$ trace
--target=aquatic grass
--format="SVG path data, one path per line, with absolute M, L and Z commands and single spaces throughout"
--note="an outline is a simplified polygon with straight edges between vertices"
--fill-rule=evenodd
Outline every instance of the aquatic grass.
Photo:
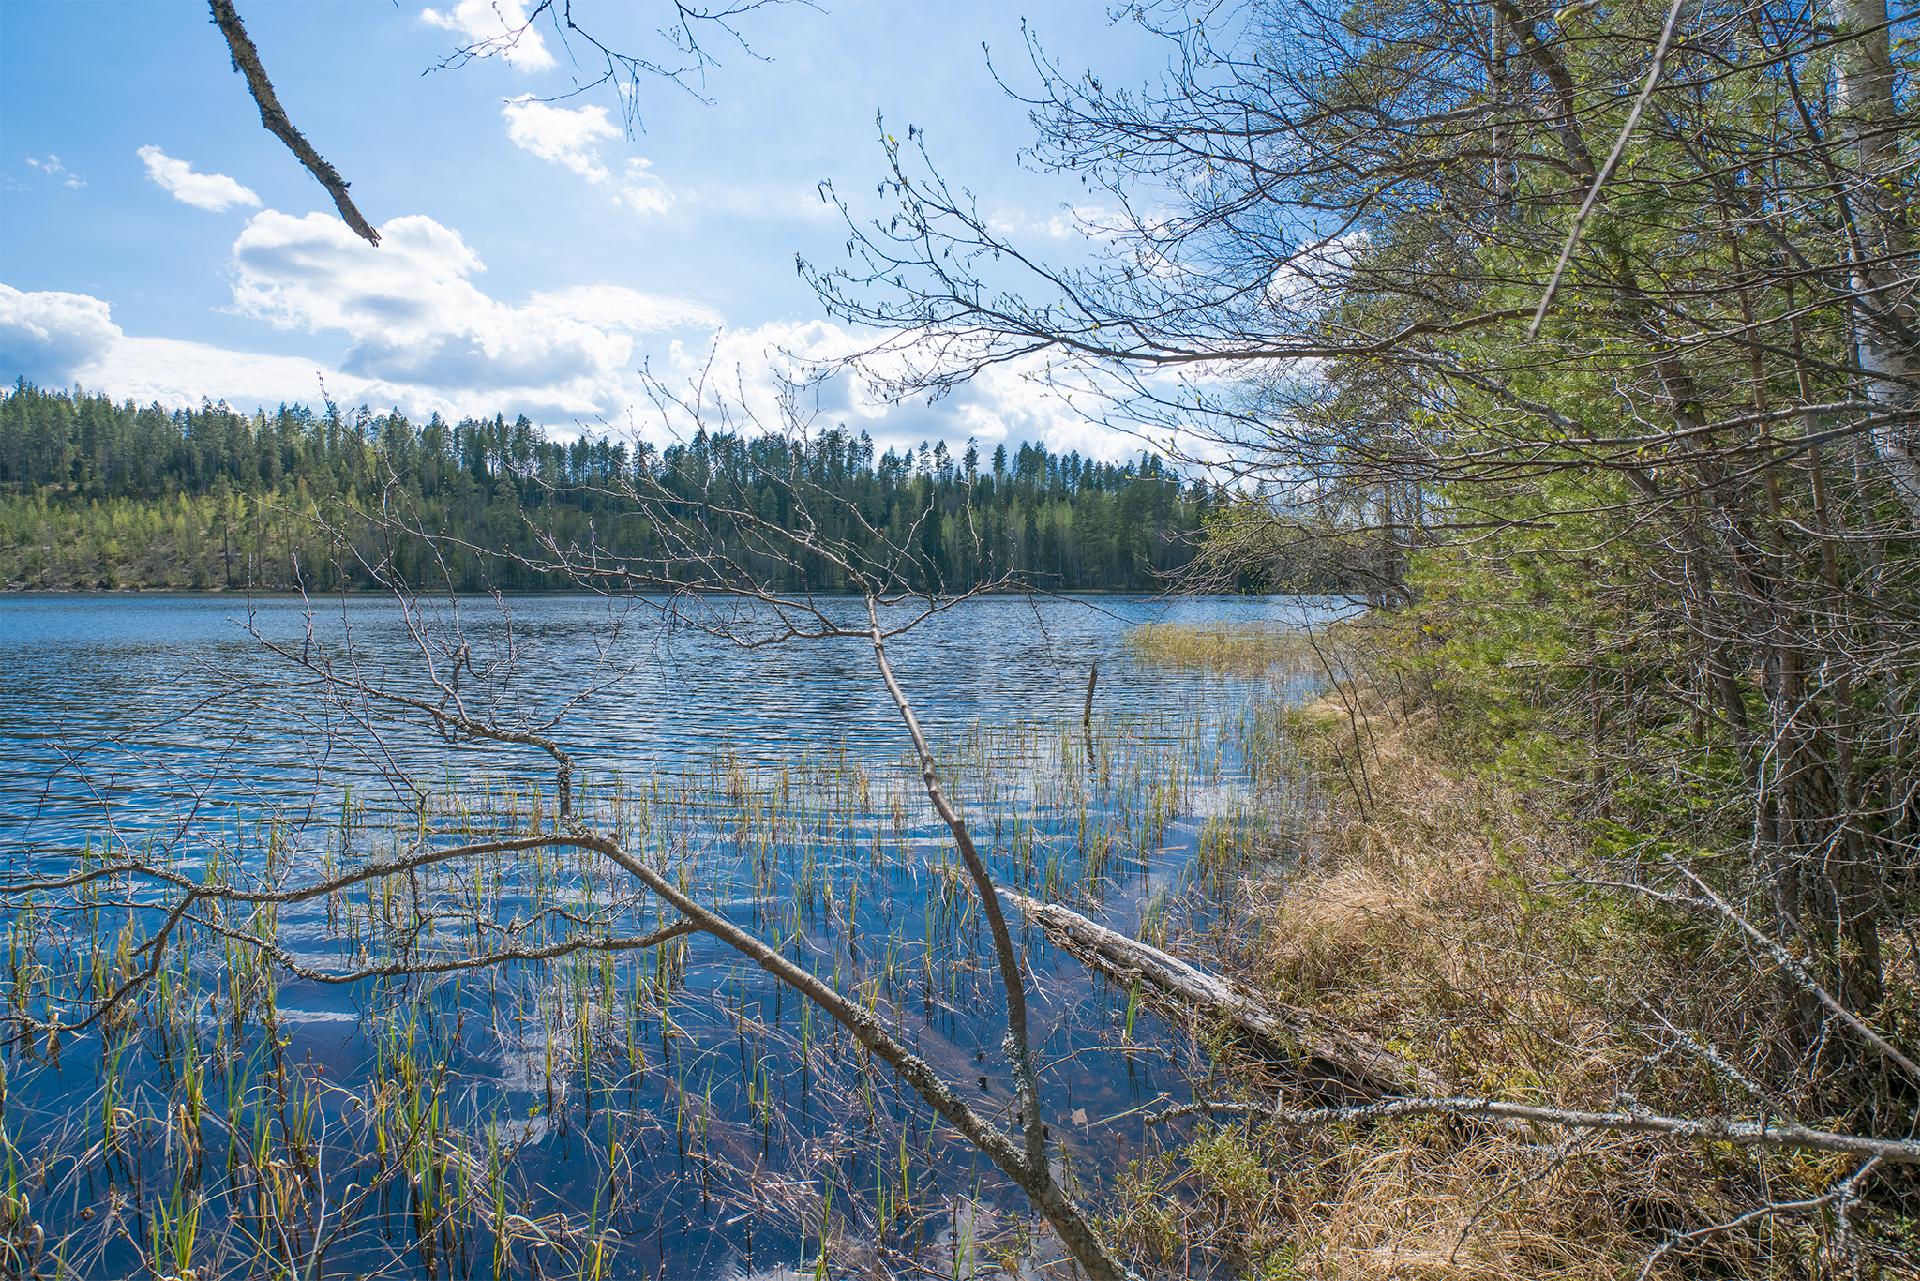
M 873 1205 L 853 1215 L 891 1247 L 908 1249 L 947 1204 L 930 1191 L 969 1178 L 970 1158 L 945 1144 L 837 1025 L 683 937 L 639 953 L 580 948 L 547 961 L 436 971 L 491 947 L 538 948 L 646 932 L 663 924 L 658 908 L 590 851 L 544 847 L 374 878 L 300 908 L 208 906 L 182 929 L 172 964 L 128 1004 L 94 1063 L 28 1055 L 19 1036 L 0 1059 L 37 1099 L 31 1122 L 74 1154 L 67 1194 L 118 1153 L 113 1176 L 147 1207 L 149 1264 L 177 1246 L 192 1214 L 193 1247 L 214 1270 L 293 1271 L 321 1235 L 342 1266 L 374 1268 L 401 1246 L 416 1270 L 614 1276 L 632 1268 L 648 1215 L 749 1217 L 766 1249 L 801 1231 L 801 1204 L 756 1195 L 767 1167 L 795 1173 L 857 1161 Z M 978 1016 L 993 1011 L 979 910 L 907 765 L 852 761 L 843 749 L 770 763 L 727 754 L 644 775 L 593 777 L 584 802 L 687 890 L 716 902 L 847 991 L 874 1016 L 963 1063 L 977 1049 Z M 1239 719 L 1202 715 L 1095 719 L 1088 726 L 980 726 L 951 738 L 945 754 L 959 801 L 991 820 L 995 872 L 1011 886 L 1086 903 L 1188 865 L 1226 868 L 1251 854 L 1251 805 L 1194 825 L 1188 811 L 1196 792 L 1249 785 Z M 413 849 L 446 846 L 551 820 L 551 795 L 512 776 L 464 779 L 391 808 L 352 794 L 324 825 L 261 824 L 209 844 L 197 873 L 202 884 L 268 888 Z M 24 896 L 7 920 L 6 1008 L 18 1027 L 58 1006 L 76 1015 L 128 980 L 161 925 L 150 887 L 109 877 L 69 903 Z M 60 1081 L 78 1075 L 100 1090 L 87 1126 L 56 1132 L 42 1124 Z M 56 1243 L 105 1257 L 116 1247 L 86 1221 L 57 1219 Z M 390 965 L 416 970 L 333 989 L 300 973 Z M 1156 1034 L 1124 992 L 1123 1044 L 1136 1048 Z M 167 1146 L 191 1155 L 176 1191 L 154 1177 Z M 171 1103 L 147 1113 L 130 1082 L 168 1081 Z M 822 1269 L 844 1224 L 829 1212 L 819 1217 Z M 1041 968 L 1043 981 L 1069 989 L 1078 971 Z M 113 1142 L 87 1158 L 86 1132 Z
M 1124 638 L 1125 650 L 1137 662 L 1153 666 L 1197 668 L 1236 674 L 1264 674 L 1277 670 L 1318 673 L 1321 669 L 1320 650 L 1312 634 L 1302 629 L 1277 624 L 1157 623 L 1134 627 Z

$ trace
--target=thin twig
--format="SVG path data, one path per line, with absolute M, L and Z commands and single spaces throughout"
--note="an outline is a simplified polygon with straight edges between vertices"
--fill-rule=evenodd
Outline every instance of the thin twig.
M 1529 340 L 1536 337 L 1581 237 L 1585 224 L 1603 189 L 1623 156 L 1629 141 L 1664 71 L 1664 63 L 1687 0 L 1673 0 L 1641 90 L 1608 158 L 1595 178 L 1575 216 L 1547 287 L 1537 307 L 1527 332 Z
M 1648 1133 L 1741 1146 L 1823 1151 L 1875 1157 L 1892 1164 L 1920 1164 L 1920 1140 L 1883 1138 L 1819 1130 L 1791 1123 L 1768 1121 L 1738 1121 L 1720 1117 L 1680 1118 L 1636 1111 L 1594 1112 L 1523 1104 L 1487 1098 L 1450 1097 L 1392 1099 L 1368 1105 L 1287 1111 L 1264 1103 L 1203 1101 L 1169 1108 L 1148 1118 L 1150 1125 L 1193 1114 L 1255 1115 L 1282 1128 L 1305 1129 L 1414 1116 L 1443 1115 L 1630 1133 Z

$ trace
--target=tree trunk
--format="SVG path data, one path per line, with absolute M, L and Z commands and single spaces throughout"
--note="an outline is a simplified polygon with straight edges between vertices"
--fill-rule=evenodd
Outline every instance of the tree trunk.
M 1141 985 L 1143 996 L 1163 1011 L 1231 1030 L 1256 1054 L 1278 1066 L 1315 1093 L 1345 1100 L 1411 1093 L 1444 1094 L 1450 1089 L 1441 1078 L 1366 1038 L 1336 1026 L 1306 1010 L 1275 1004 L 1224 978 L 1202 970 L 1174 956 L 1101 925 L 1065 907 L 1004 890 L 1000 896 L 1020 909 L 1054 944 L 1094 970 L 1118 982 Z
M 1899 125 L 1886 0 L 1834 0 L 1834 17 L 1842 35 L 1838 48 L 1836 121 L 1853 154 L 1854 174 L 1848 193 L 1852 223 L 1852 310 L 1859 363 L 1865 377 L 1867 397 L 1885 414 L 1899 416 L 1873 429 L 1874 446 L 1909 516 L 1920 524 L 1920 424 L 1913 421 L 1916 408 L 1912 380 L 1920 377 L 1920 333 L 1911 299 L 1912 280 L 1902 280 L 1903 261 L 1910 258 L 1912 248 L 1903 224 L 1903 201 L 1897 181 Z

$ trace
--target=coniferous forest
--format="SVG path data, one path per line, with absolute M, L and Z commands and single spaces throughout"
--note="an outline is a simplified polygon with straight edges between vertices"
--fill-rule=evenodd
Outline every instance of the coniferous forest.
M 397 413 L 319 411 L 296 405 L 245 415 L 220 404 L 189 411 L 140 406 L 81 391 L 48 391 L 22 381 L 0 403 L 0 582 L 13 589 L 338 589 L 370 586 L 362 556 L 340 554 L 340 541 L 364 543 L 379 536 L 372 511 L 402 512 L 407 525 L 447 536 L 440 548 L 460 589 L 536 590 L 563 585 L 510 555 L 483 561 L 462 548 L 526 549 L 531 532 L 617 554 L 649 554 L 647 522 L 619 520 L 631 482 L 780 520 L 789 496 L 768 478 L 798 475 L 828 499 L 820 511 L 851 529 L 857 514 L 956 590 L 1008 572 L 1033 585 L 1066 590 L 1153 590 L 1191 561 L 1210 499 L 1149 453 L 1120 465 L 1027 443 L 984 456 L 972 445 L 957 457 L 943 444 L 878 452 L 870 437 L 831 429 L 806 440 L 701 433 L 662 450 L 605 436 L 553 439 L 523 417 L 413 423 Z M 844 585 L 818 565 L 785 567 L 782 586 L 832 590 Z M 417 577 L 431 552 L 422 543 L 394 549 L 398 571 Z

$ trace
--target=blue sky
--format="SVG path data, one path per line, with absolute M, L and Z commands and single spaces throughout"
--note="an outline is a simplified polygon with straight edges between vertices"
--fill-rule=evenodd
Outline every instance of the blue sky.
M 883 166 L 874 119 L 927 129 L 934 154 L 997 220 L 1070 253 L 1078 184 L 1021 170 L 1015 155 L 1029 134 L 1024 112 L 992 84 L 982 44 L 1010 71 L 1025 66 L 1019 27 L 1024 16 L 1065 65 L 1095 68 L 1108 80 L 1146 79 L 1161 52 L 1097 3 L 840 2 L 762 8 L 739 22 L 762 61 L 713 34 L 703 102 L 662 79 L 640 84 L 641 129 L 629 136 L 610 87 L 554 101 L 600 67 L 540 25 L 510 53 L 446 71 L 431 69 L 470 37 L 497 33 L 523 0 L 376 0 L 239 3 L 288 112 L 351 182 L 360 208 L 386 235 L 378 250 L 354 240 L 319 187 L 262 127 L 203 4 L 168 0 L 0 0 L 0 374 L 173 404 L 223 398 L 240 408 L 332 397 L 415 414 L 524 413 L 563 432 L 588 423 L 658 434 L 634 372 L 644 363 L 666 381 L 689 379 L 711 361 L 765 415 L 782 352 L 833 356 L 859 339 L 828 321 L 793 269 L 794 254 L 837 262 L 845 232 L 815 192 L 824 178 L 846 193 L 871 192 Z M 887 441 L 1032 439 L 1113 454 L 1136 447 L 1079 420 L 1008 370 L 935 406 L 886 406 L 850 378 L 821 393 L 824 415 Z M 659 54 L 657 3 L 575 0 L 576 16 L 610 45 Z

